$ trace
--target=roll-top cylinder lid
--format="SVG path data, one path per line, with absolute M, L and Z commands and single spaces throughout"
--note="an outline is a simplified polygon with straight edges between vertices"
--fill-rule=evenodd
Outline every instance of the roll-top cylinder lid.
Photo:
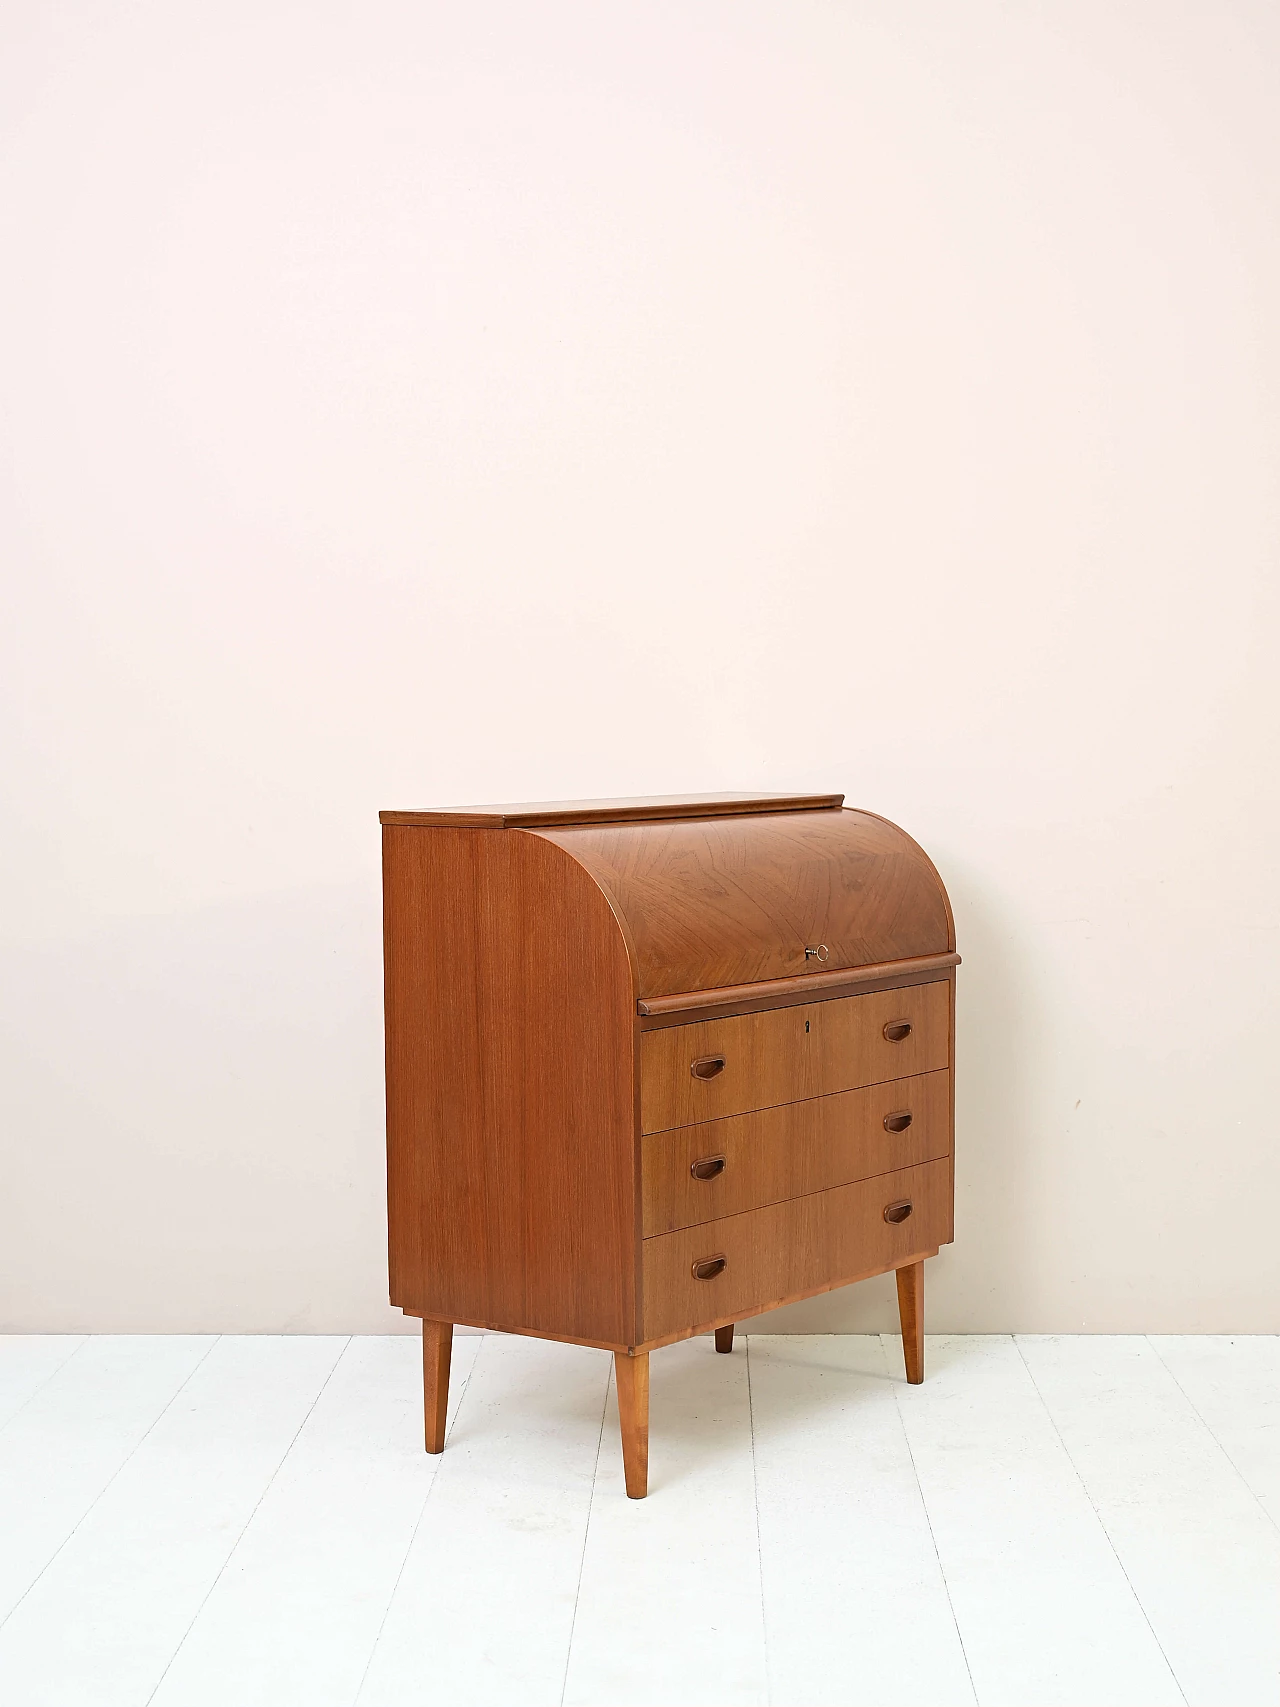
M 635 971 L 638 999 L 661 998 L 954 955 L 954 929 L 947 895 L 928 856 L 904 831 L 874 813 L 842 808 L 843 795 L 684 795 L 651 799 L 381 813 L 385 825 L 441 826 L 533 834 L 558 845 L 588 872 L 608 899 L 625 935 Z
M 956 948 L 951 910 L 939 876 L 921 848 L 900 829 L 876 815 L 837 807 L 728 816 L 546 828 L 534 832 L 559 845 L 587 869 L 604 890 L 629 937 L 640 998 L 667 996 L 854 969 L 947 954 Z

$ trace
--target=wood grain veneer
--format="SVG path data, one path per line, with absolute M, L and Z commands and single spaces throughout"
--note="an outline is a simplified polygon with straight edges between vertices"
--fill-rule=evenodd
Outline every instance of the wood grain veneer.
M 442 1453 L 445 1441 L 448 1393 L 453 1331 L 453 1323 L 424 1319 L 422 1333 L 423 1374 L 424 1382 L 424 1430 L 426 1451 L 431 1454 Z
M 624 922 L 633 943 L 640 999 L 954 952 L 954 929 L 945 892 L 927 855 L 901 830 L 871 813 L 834 809 L 629 825 L 597 825 L 541 830 L 593 873 Z M 810 948 L 827 950 L 821 962 L 805 954 Z
M 443 1448 L 453 1324 L 460 1323 L 608 1348 L 614 1355 L 628 1495 L 647 1492 L 649 1352 L 709 1330 L 720 1353 L 732 1352 L 735 1322 L 876 1273 L 897 1269 L 908 1377 L 920 1378 L 923 1353 L 923 1261 L 951 1238 L 955 939 L 949 902 L 932 864 L 910 837 L 875 814 L 841 809 L 841 795 L 740 794 L 383 813 L 389 1271 L 392 1303 L 423 1320 L 424 1445 Z
M 387 811 L 378 814 L 383 825 L 504 828 L 694 818 L 700 819 L 840 807 L 844 797 L 839 794 L 785 794 L 781 793 L 735 794 L 730 792 L 536 803 L 517 805 Z
M 951 1150 L 950 1074 L 942 1071 L 649 1134 L 643 1138 L 642 1190 L 644 1235 L 648 1237 L 946 1156 Z
M 642 1130 L 647 1133 L 932 1071 L 949 1066 L 949 985 L 942 982 L 689 1024 L 643 1034 L 640 1051 Z M 695 1077 L 693 1063 L 723 1059 L 724 1066 L 713 1078 Z M 911 1028 L 900 1041 L 891 1041 L 884 1030 L 899 1021 Z
M 645 1029 L 656 1029 L 660 1024 L 687 1023 L 695 1019 L 718 1016 L 721 1011 L 757 1011 L 763 1008 L 790 1005 L 803 1000 L 831 999 L 876 988 L 900 987 L 941 977 L 960 962 L 958 954 L 947 953 L 818 974 L 803 974 L 796 977 L 637 999 L 637 1011 L 646 1021 Z
M 909 1384 L 921 1384 L 924 1378 L 924 1346 L 923 1313 L 924 1263 L 920 1261 L 897 1268 L 896 1283 L 901 1326 L 906 1377 Z
M 647 1492 L 649 1419 L 649 1361 L 647 1352 L 628 1356 L 618 1352 L 615 1356 L 615 1379 L 624 1465 L 624 1477 L 627 1496 L 634 1499 L 644 1498 Z
M 481 1321 L 616 1343 L 635 1343 L 638 1197 L 636 1188 L 633 989 L 628 959 L 607 902 L 588 874 L 557 847 L 523 831 L 497 832 L 442 827 L 428 831 L 390 826 L 384 829 L 385 960 L 388 1192 L 393 1303 L 414 1313 L 457 1322 Z
M 647 1339 L 659 1338 L 689 1321 L 706 1331 L 723 1319 L 741 1319 L 754 1313 L 756 1301 L 799 1295 L 832 1279 L 895 1267 L 950 1240 L 952 1220 L 949 1162 L 941 1160 L 646 1240 L 644 1254 L 644 1331 Z M 911 1202 L 911 1217 L 897 1225 L 884 1220 L 884 1209 L 897 1202 Z M 724 1269 L 711 1279 L 695 1279 L 694 1265 L 723 1256 Z

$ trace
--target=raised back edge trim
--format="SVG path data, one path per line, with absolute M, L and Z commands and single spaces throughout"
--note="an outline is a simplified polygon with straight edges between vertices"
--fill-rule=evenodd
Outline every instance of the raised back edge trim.
M 561 827 L 584 824 L 672 819 L 708 818 L 841 808 L 844 794 L 767 794 L 745 795 L 724 793 L 716 794 L 625 798 L 613 800 L 552 802 L 447 809 L 389 810 L 378 813 L 383 825 L 498 828 Z

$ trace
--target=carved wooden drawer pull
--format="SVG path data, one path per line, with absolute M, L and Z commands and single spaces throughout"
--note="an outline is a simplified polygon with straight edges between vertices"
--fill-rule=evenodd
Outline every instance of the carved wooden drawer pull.
M 724 1172 L 726 1165 L 726 1158 L 722 1155 L 717 1155 L 696 1160 L 692 1163 L 690 1171 L 693 1178 L 702 1181 L 709 1181 Z
M 692 1266 L 693 1277 L 698 1280 L 712 1280 L 723 1272 L 727 1263 L 727 1258 L 721 1254 L 710 1258 L 694 1262 Z
M 905 1221 L 913 1212 L 913 1205 L 911 1200 L 900 1200 L 886 1206 L 883 1213 L 885 1221 L 890 1224 L 899 1224 Z
M 883 1028 L 883 1037 L 890 1042 L 901 1042 L 910 1036 L 913 1028 L 911 1022 L 904 1020 L 888 1022 Z
M 712 1079 L 724 1070 L 726 1062 L 724 1056 L 709 1056 L 695 1059 L 691 1065 L 691 1072 L 694 1077 L 700 1080 L 705 1081 Z
M 912 1123 L 913 1115 L 909 1109 L 888 1113 L 884 1118 L 883 1124 L 886 1131 L 893 1133 L 901 1133 L 907 1130 Z

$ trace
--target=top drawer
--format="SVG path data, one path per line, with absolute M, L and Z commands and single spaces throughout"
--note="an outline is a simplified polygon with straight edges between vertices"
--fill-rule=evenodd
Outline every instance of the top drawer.
M 642 1035 L 640 1063 L 642 1131 L 653 1132 L 940 1069 L 949 1066 L 950 982 L 945 981 L 659 1029 Z

